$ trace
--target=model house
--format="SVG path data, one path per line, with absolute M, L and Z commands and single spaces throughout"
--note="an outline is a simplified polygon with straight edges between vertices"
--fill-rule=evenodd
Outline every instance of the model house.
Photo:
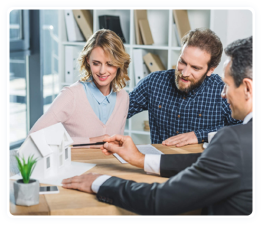
M 33 155 L 38 159 L 34 170 L 32 174 L 32 178 L 43 179 L 48 178 L 56 175 L 62 172 L 71 165 L 71 150 L 70 145 L 73 141 L 62 124 L 63 123 L 58 123 L 53 125 L 33 133 L 28 136 L 19 150 L 19 157 L 25 156 L 23 157 L 28 158 L 29 155 Z

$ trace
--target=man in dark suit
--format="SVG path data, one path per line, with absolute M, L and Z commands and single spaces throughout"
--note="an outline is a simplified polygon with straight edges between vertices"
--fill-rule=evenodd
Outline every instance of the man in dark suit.
M 116 153 L 132 165 L 142 168 L 147 172 L 153 172 L 162 176 L 171 177 L 164 183 L 155 183 L 149 184 L 145 183 L 141 183 L 100 174 L 88 174 L 67 179 L 63 181 L 63 187 L 77 189 L 91 193 L 97 193 L 98 200 L 112 204 L 140 214 L 151 215 L 151 214 L 162 215 L 171 215 L 178 214 L 192 210 L 202 208 L 204 213 L 210 215 L 248 215 L 252 213 L 252 106 L 253 92 L 252 69 L 252 37 L 235 41 L 224 50 L 228 57 L 224 67 L 224 77 L 225 87 L 221 94 L 224 99 L 226 97 L 232 111 L 232 117 L 239 120 L 243 120 L 243 124 L 221 128 L 214 137 L 208 147 L 202 154 L 168 155 L 155 156 L 149 155 L 144 155 L 138 151 L 131 138 L 127 136 L 116 135 L 105 139 L 107 142 L 101 150 L 107 155 Z

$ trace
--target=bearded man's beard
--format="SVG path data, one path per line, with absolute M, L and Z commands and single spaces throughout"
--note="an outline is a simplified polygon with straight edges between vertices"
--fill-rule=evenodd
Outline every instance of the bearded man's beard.
M 194 79 L 192 79 L 188 77 L 184 77 L 181 72 L 180 72 L 176 70 L 175 73 L 175 82 L 176 86 L 181 92 L 188 93 L 194 89 L 198 88 L 202 84 L 205 79 L 207 75 L 208 70 L 204 75 L 201 76 L 203 77 L 199 78 L 201 79 L 197 81 Z M 190 82 L 190 84 L 186 87 L 182 87 L 182 85 L 179 85 L 179 81 L 181 78 L 185 80 Z

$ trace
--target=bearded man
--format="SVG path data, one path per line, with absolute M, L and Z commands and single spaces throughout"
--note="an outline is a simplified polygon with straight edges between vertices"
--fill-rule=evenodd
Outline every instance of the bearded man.
M 174 145 L 178 147 L 190 144 L 202 143 L 207 141 L 208 133 L 216 131 L 222 127 L 243 122 L 231 118 L 231 111 L 226 100 L 221 98 L 220 94 L 223 88 L 224 84 L 220 76 L 216 74 L 212 74 L 215 69 L 221 60 L 223 49 L 222 43 L 217 35 L 209 29 L 196 29 L 188 32 L 182 39 L 182 49 L 176 65 L 176 70 L 172 69 L 170 70 L 153 72 L 143 79 L 138 84 L 129 95 L 130 99 L 128 118 L 142 111 L 147 110 L 149 115 L 150 135 L 152 144 Z

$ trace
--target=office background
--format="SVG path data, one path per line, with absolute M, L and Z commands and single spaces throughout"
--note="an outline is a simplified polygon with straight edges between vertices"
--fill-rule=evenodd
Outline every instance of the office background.
M 68 41 L 66 27 L 64 10 L 12 10 L 10 14 L 10 106 L 10 150 L 19 147 L 27 136 L 28 132 L 35 122 L 48 108 L 63 86 L 70 85 L 70 83 L 65 82 L 65 49 L 69 46 L 73 47 L 79 52 L 85 43 L 84 41 L 74 42 Z M 137 45 L 135 41 L 134 10 L 90 10 L 93 20 L 93 32 L 99 29 L 98 19 L 99 15 L 115 15 L 119 16 L 121 25 L 126 41 L 125 46 L 126 50 L 130 55 L 132 60 L 129 70 L 130 81 L 125 91 L 130 92 L 136 85 L 134 68 L 133 51 L 139 49 L 159 55 L 160 58 L 166 69 L 170 69 L 175 65 L 181 48 L 177 44 L 175 40 L 175 36 L 172 30 L 173 18 L 172 9 L 164 10 L 147 10 L 148 20 L 155 43 L 150 46 Z M 228 44 L 237 39 L 247 37 L 252 35 L 252 12 L 248 10 L 188 10 L 188 15 L 191 28 L 206 27 L 211 28 L 220 37 L 224 47 Z M 150 136 L 149 131 L 145 131 L 143 122 L 148 120 L 147 112 L 143 112 L 126 121 L 125 134 L 131 136 L 134 140 L 136 144 L 143 144 L 150 143 Z M 222 76 L 222 62 L 214 72 Z M 221 62 L 226 58 L 223 54 Z

